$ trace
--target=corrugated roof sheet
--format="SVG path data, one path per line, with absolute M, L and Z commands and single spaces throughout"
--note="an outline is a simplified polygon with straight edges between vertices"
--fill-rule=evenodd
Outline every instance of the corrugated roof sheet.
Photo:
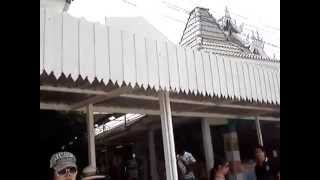
M 89 22 L 83 19 L 74 18 L 67 14 L 56 14 L 40 9 L 40 75 L 44 73 L 48 74 L 53 73 L 57 79 L 63 74 L 71 77 L 75 82 L 80 76 L 84 79 L 87 78 L 91 84 L 95 79 L 102 81 L 106 84 L 109 80 L 120 85 L 123 83 L 134 85 L 138 85 L 144 88 L 150 87 L 156 90 L 163 89 L 181 92 L 246 100 L 274 104 L 280 104 L 280 63 L 268 61 L 252 60 L 238 57 L 217 55 L 211 54 L 177 46 L 167 42 L 153 40 L 134 34 L 103 25 Z

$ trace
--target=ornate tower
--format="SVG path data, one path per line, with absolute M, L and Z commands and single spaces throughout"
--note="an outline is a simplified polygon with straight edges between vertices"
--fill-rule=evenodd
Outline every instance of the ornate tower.
M 263 41 L 261 37 L 256 35 L 251 36 L 243 37 L 243 28 L 244 24 L 237 26 L 236 22 L 231 16 L 227 6 L 225 10 L 225 15 L 221 18 L 217 20 L 210 14 L 209 9 L 204 8 L 200 7 L 196 7 L 190 12 L 189 17 L 184 30 L 179 44 L 184 47 L 187 47 L 216 54 L 241 56 L 250 57 L 254 57 L 259 59 L 263 59 L 268 58 L 266 54 L 263 49 L 264 45 Z

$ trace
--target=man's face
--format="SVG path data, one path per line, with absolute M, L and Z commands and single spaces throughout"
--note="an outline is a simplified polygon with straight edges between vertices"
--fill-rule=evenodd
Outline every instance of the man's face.
M 259 162 L 263 162 L 265 159 L 265 154 L 262 149 L 258 148 L 256 150 L 256 158 Z
M 76 180 L 77 173 L 77 169 L 75 168 L 66 168 L 60 171 L 59 172 L 55 171 L 54 176 L 54 180 Z

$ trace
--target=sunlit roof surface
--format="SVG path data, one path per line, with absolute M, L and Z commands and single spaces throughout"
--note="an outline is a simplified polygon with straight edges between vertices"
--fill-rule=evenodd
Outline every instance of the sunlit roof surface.
M 109 131 L 113 129 L 122 125 L 124 126 L 125 122 L 127 123 L 125 124 L 130 124 L 139 119 L 145 116 L 144 114 L 133 114 L 130 113 L 126 114 L 117 118 L 111 120 L 106 123 L 105 123 L 101 125 L 96 128 L 95 129 L 95 134 L 97 135 L 103 132 Z

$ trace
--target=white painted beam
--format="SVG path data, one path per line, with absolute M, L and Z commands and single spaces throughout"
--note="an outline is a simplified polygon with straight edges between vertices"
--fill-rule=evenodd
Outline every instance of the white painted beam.
M 94 112 L 101 113 L 135 113 L 139 114 L 156 115 L 160 115 L 160 111 L 158 110 L 153 109 L 135 108 L 127 108 L 116 106 L 94 106 Z M 174 116 L 187 117 L 194 117 L 211 118 L 215 118 L 234 119 L 238 119 L 255 120 L 256 116 L 239 116 L 241 115 L 215 113 L 209 113 L 181 111 L 172 111 L 172 115 Z M 69 105 L 63 104 L 45 103 L 41 103 L 40 101 L 40 109 L 43 110 L 56 110 L 67 111 L 71 110 L 71 106 Z M 265 116 L 263 117 L 259 116 L 260 120 L 265 121 L 280 121 L 280 118 Z M 79 111 L 85 111 L 85 108 L 80 108 Z
M 81 94 L 94 95 L 108 95 L 108 92 L 97 90 L 91 90 L 76 88 L 71 88 L 61 87 L 49 86 L 43 85 L 41 86 L 40 87 L 40 91 L 54 92 L 69 93 Z
M 226 104 L 220 103 L 218 104 L 213 102 L 203 101 L 186 100 L 174 98 L 171 98 L 170 101 L 174 103 L 178 103 L 195 105 L 199 105 L 213 107 L 218 107 L 229 108 L 238 109 L 255 110 L 271 112 L 278 112 L 281 110 L 278 108 L 260 107 L 249 105 L 240 105 Z M 51 86 L 40 86 L 40 91 L 56 92 L 67 93 L 71 93 L 82 94 L 93 95 L 110 96 L 110 92 L 101 91 L 97 90 L 88 90 L 76 88 L 55 87 Z M 121 97 L 135 99 L 143 100 L 158 101 L 158 98 L 154 96 L 141 95 L 129 94 L 124 94 L 125 92 L 118 95 Z
M 176 103 L 189 104 L 206 106 L 215 107 L 231 108 L 238 109 L 256 110 L 265 111 L 275 112 L 280 111 L 276 108 L 262 107 L 252 106 L 242 105 L 224 104 L 219 103 L 219 104 L 213 102 L 203 101 L 186 100 L 173 98 L 170 98 L 170 102 Z M 120 95 L 120 97 L 132 98 L 134 99 L 153 100 L 157 100 L 157 98 L 153 96 L 140 95 L 126 94 L 122 94 L 124 95 Z
M 52 103 L 48 103 L 40 102 L 40 110 L 49 110 L 64 111 L 69 111 L 71 109 L 69 105 L 63 104 Z
M 187 117 L 194 117 L 213 118 L 233 119 L 240 119 L 255 120 L 255 116 L 247 116 L 230 114 L 214 113 L 191 112 L 189 112 L 191 111 L 172 111 L 172 115 L 174 116 Z M 135 113 L 139 114 L 156 115 L 160 115 L 160 111 L 159 110 L 138 108 L 132 108 L 112 107 L 108 106 L 108 107 L 95 106 L 94 111 L 97 112 L 119 113 Z M 280 118 L 270 117 L 264 116 L 266 117 L 262 117 L 258 116 L 262 119 L 260 120 L 271 121 L 280 121 Z
M 91 98 L 87 99 L 86 99 L 71 106 L 71 110 L 78 109 L 85 106 L 89 104 L 94 104 L 105 101 L 109 99 L 111 99 L 119 96 L 119 95 L 129 91 L 129 90 L 124 88 L 121 88 L 114 90 L 105 95 L 101 96 L 95 96 Z

